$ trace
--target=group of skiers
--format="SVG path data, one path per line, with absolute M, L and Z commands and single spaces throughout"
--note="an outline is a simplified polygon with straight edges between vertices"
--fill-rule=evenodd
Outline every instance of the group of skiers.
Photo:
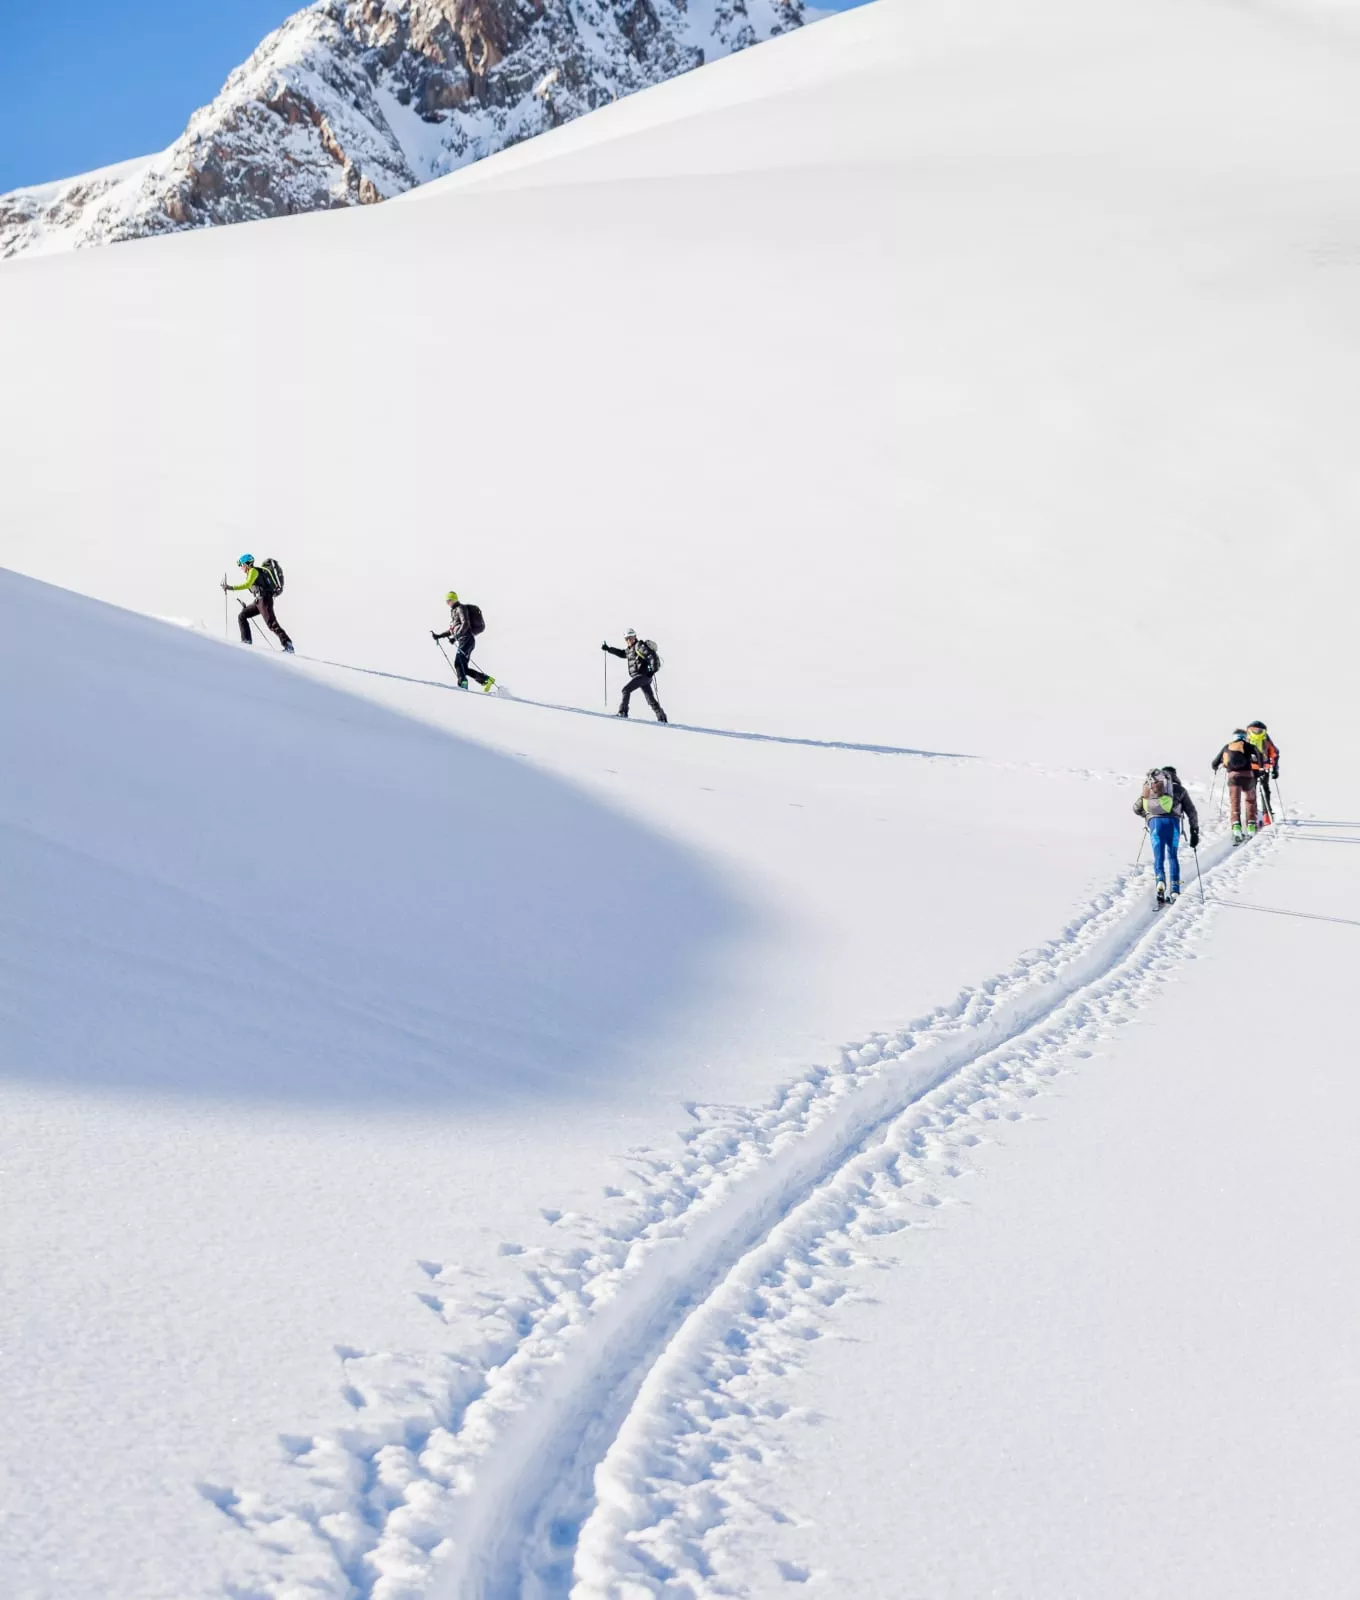
M 1234 846 L 1258 832 L 1258 818 L 1268 825 L 1273 819 L 1272 779 L 1278 781 L 1280 753 L 1262 720 L 1237 729 L 1211 762 L 1211 772 L 1225 772 Z M 1181 890 L 1179 852 L 1182 820 L 1187 825 L 1190 848 L 1197 848 L 1200 830 L 1197 810 L 1174 766 L 1150 769 L 1132 809 L 1145 822 L 1152 847 L 1158 903 L 1177 900 Z M 276 617 L 273 603 L 284 587 L 281 565 L 271 557 L 257 564 L 249 552 L 238 559 L 244 581 L 233 586 L 223 579 L 224 593 L 248 591 L 253 599 L 240 607 L 239 624 L 242 643 L 252 644 L 251 621 L 257 616 L 278 637 L 285 652 L 293 654 L 294 644 Z M 481 607 L 461 600 L 457 591 L 449 590 L 444 597 L 450 611 L 450 627 L 430 635 L 437 644 L 450 643 L 454 650 L 453 668 L 458 688 L 467 690 L 470 680 L 489 693 L 497 680 L 472 664 L 476 640 L 486 629 Z M 621 649 L 602 641 L 601 650 L 625 661 L 628 674 L 616 716 L 627 719 L 633 694 L 640 691 L 660 724 L 669 721 L 653 687 L 662 663 L 654 641 L 640 639 L 630 627 Z
M 1273 821 L 1271 781 L 1279 778 L 1279 750 L 1270 737 L 1265 723 L 1258 720 L 1236 730 L 1211 763 L 1211 771 L 1224 770 L 1235 844 L 1242 842 L 1244 826 L 1247 836 L 1257 833 L 1258 817 L 1268 825 Z
M 252 553 L 240 555 L 237 563 L 244 575 L 241 583 L 231 586 L 224 577 L 221 587 L 225 593 L 250 592 L 250 604 L 242 603 L 238 621 L 242 643 L 253 644 L 251 621 L 257 617 L 280 639 L 284 652 L 294 653 L 294 644 L 276 617 L 273 600 L 283 591 L 284 580 L 281 565 L 271 557 L 257 564 Z M 466 690 L 470 680 L 489 693 L 495 686 L 497 679 L 474 666 L 472 660 L 477 638 L 485 631 L 485 619 L 479 606 L 461 600 L 457 591 L 449 590 L 444 599 L 450 610 L 450 628 L 430 635 L 440 648 L 446 640 L 454 649 L 453 669 L 458 688 Z M 662 662 L 654 641 L 640 639 L 632 628 L 626 631 L 623 649 L 603 641 L 601 649 L 626 661 L 628 676 L 616 716 L 628 719 L 632 694 L 640 691 L 660 724 L 669 721 L 653 688 Z
M 1278 781 L 1280 753 L 1263 722 L 1258 720 L 1236 730 L 1211 762 L 1211 772 L 1225 772 L 1234 847 L 1258 831 L 1258 816 L 1266 826 L 1273 822 L 1272 780 Z M 1200 830 L 1198 812 L 1173 766 L 1150 769 L 1132 809 L 1145 822 L 1152 849 L 1158 904 L 1177 900 L 1181 890 L 1179 852 L 1182 819 L 1187 825 L 1191 850 L 1197 848 Z

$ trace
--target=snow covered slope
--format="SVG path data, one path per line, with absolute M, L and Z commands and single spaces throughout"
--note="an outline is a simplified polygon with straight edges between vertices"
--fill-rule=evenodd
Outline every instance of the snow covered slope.
M 715 1267 L 767 1206 L 763 1159 L 831 1115 L 856 1081 L 840 1051 L 866 1024 L 897 1029 L 1053 932 L 1058 942 L 1021 962 L 1010 985 L 1034 989 L 1146 900 L 1115 885 L 1127 837 L 1107 824 L 1122 790 L 1081 773 L 1030 777 L 1068 820 L 1060 847 L 1042 811 L 996 812 L 998 768 L 954 755 L 826 747 L 640 726 L 235 651 L 181 630 L 6 574 L 0 656 L 3 747 L 24 752 L 2 794 L 0 956 L 7 1243 L 0 1329 L 5 1485 L 0 1587 L 13 1594 L 197 1600 L 231 1581 L 282 1596 L 309 1574 L 324 1595 L 419 1593 L 432 1551 L 467 1513 L 445 1477 L 403 1467 L 375 1500 L 366 1484 L 378 1452 L 436 1429 L 473 1478 L 496 1483 L 525 1443 L 509 1424 L 523 1406 L 537 1419 L 527 1444 L 574 1506 L 588 1490 L 591 1443 L 580 1418 L 645 1356 L 675 1297 L 672 1273 L 697 1250 Z M 317 1504 L 333 1519 L 335 1538 L 291 1521 L 291 1507 Z M 516 1478 L 515 1527 L 532 1518 L 532 1475 Z M 590 1314 L 613 1299 L 629 1319 L 612 1333 Z M 553 1399 L 553 1372 L 574 1351 L 570 1385 Z M 940 908 L 923 938 L 914 906 Z M 492 1558 L 491 1526 L 470 1547 Z M 390 710 L 338 690 L 362 686 Z
M 877 1503 L 817 1476 L 911 1401 L 877 1342 L 827 1373 L 813 1335 L 862 1328 L 864 1265 L 929 1269 L 909 1224 L 946 1218 L 977 1146 L 1059 1102 L 1042 1094 L 1121 1018 L 1154 1020 L 1164 977 L 1188 993 L 1246 904 L 1349 918 L 1346 880 L 1267 887 L 1283 850 L 1345 851 L 1320 832 L 1231 856 L 1206 805 L 1205 893 L 1156 922 L 1122 773 L 1171 758 L 1193 777 L 1242 716 L 1266 715 L 1284 747 L 1290 804 L 1353 824 L 1357 761 L 1344 733 L 1356 513 L 1358 69 L 1319 12 L 1128 0 L 877 3 L 601 111 L 399 203 L 0 266 L 0 487 L 5 495 L 1 737 L 23 756 L 0 792 L 5 1260 L 0 1336 L 0 1588 L 37 1600 L 492 1597 L 882 1589 L 885 1571 L 955 1595 L 1026 1568 L 938 1567 L 881 1488 L 898 1457 L 875 1448 Z M 1005 1237 L 980 1237 L 967 1301 L 940 1382 L 966 1391 L 1036 1284 L 1057 1318 L 1104 1265 L 1067 1247 L 1101 1203 L 1078 1162 L 1035 1177 L 1023 1255 L 992 1277 Z M 1304 972 L 1271 963 L 1209 986 L 1190 1034 L 1199 1093 L 1229 1090 L 1255 1004 L 1339 1026 Z M 293 662 L 223 648 L 218 573 L 244 548 L 283 560 Z M 662 643 L 669 730 L 608 716 L 598 643 L 630 623 Z M 1128 1484 L 1147 1485 L 1206 1412 L 1168 1398 L 1140 1433 L 1138 1361 L 1114 1361 Z M 481 659 L 520 699 L 458 695 L 429 638 L 451 583 L 487 610 Z M 983 1423 L 953 1437 L 956 1481 L 985 1483 L 1017 1550 L 1064 1539 L 1057 1498 L 1003 1497 Z M 1153 1497 L 1129 1593 L 1175 1593 L 1185 1554 Z M 1312 1352 L 1344 1371 L 1350 1296 L 1320 1270 L 1311 1279 Z M 1238 1593 L 1252 1580 L 1234 1506 L 1196 1501 Z M 1293 1550 L 1297 1593 L 1346 1565 L 1302 1539 Z M 1213 1142 L 1175 1138 L 1167 1160 L 1218 1181 Z M 1072 1542 L 1053 1592 L 1086 1592 L 1093 1542 Z M 1264 1412 L 1243 1481 L 1290 1440 Z M 1130 1145 L 1110 1180 L 1136 1198 L 1140 1150 Z M 1258 1096 L 1240 1150 L 1261 1149 L 1270 1107 Z M 1178 1338 L 1172 1302 L 1148 1319 L 1152 1346 Z M 1347 1215 L 1355 1188 L 1298 1185 Z M 1187 1392 L 1222 1352 L 1187 1351 Z M 943 1559 L 977 1533 L 962 1505 Z M 979 1235 L 1005 1220 L 973 1190 Z M 857 1557 L 854 1529 L 891 1561 Z
M 663 124 L 512 171 L 515 179 L 381 209 L 308 217 L 3 268 L 0 319 L 14 383 L 0 397 L 6 559 L 20 570 L 163 614 L 215 620 L 215 578 L 239 550 L 267 545 L 291 573 L 286 615 L 304 650 L 420 674 L 448 585 L 474 593 L 491 620 L 490 669 L 537 698 L 593 701 L 599 638 L 631 622 L 664 643 L 673 691 L 692 720 L 893 743 L 1109 763 L 1204 759 L 1244 713 L 1330 734 L 1334 718 L 1314 687 L 1347 678 L 1358 487 L 1349 436 L 1360 370 L 1350 358 L 1356 240 L 1348 217 L 1360 140 L 1352 58 L 1265 15 L 1216 6 L 1046 0 L 1034 8 L 870 5 L 661 87 Z M 1196 695 L 1148 692 L 1164 674 Z M 1245 604 L 1251 644 L 1229 644 Z
M 61 250 L 206 226 L 379 201 L 658 82 L 803 23 L 801 0 L 721 0 L 694 7 L 665 0 L 605 6 L 589 0 L 528 0 L 318 0 L 270 34 L 168 150 L 146 160 L 0 196 L 0 257 Z

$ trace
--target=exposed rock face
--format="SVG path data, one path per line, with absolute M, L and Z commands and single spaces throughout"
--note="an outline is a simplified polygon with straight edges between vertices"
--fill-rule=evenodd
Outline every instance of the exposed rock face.
M 183 135 L 160 156 L 0 197 L 0 256 L 118 241 L 157 233 L 379 201 L 635 91 L 803 23 L 801 0 L 335 0 L 322 0 L 284 22 L 228 80 L 216 100 L 195 114 Z

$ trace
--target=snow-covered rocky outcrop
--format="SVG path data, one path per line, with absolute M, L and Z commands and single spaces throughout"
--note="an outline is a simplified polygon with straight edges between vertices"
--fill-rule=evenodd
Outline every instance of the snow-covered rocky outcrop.
M 230 76 L 217 99 L 194 115 L 180 139 L 156 156 L 0 196 L 0 257 L 130 239 L 153 234 L 383 200 L 626 95 L 804 23 L 802 0 L 338 0 L 321 0 L 287 20 Z

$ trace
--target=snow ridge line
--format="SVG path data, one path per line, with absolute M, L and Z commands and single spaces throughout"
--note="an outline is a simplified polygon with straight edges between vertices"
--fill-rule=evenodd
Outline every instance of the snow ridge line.
M 773 734 L 680 723 L 673 720 L 667 725 L 671 731 L 695 733 L 710 737 L 840 751 L 909 757 L 923 760 L 980 764 L 1000 770 L 1073 777 L 1123 786 L 1142 779 L 1139 774 L 1087 767 L 1051 767 L 1038 762 L 999 759 L 966 753 L 941 751 L 876 743 Z M 298 662 L 459 694 L 456 684 L 443 680 L 430 680 L 384 670 L 309 656 L 296 656 Z M 562 703 L 542 701 L 514 694 L 498 683 L 492 696 L 468 694 L 468 702 L 475 704 L 497 699 L 550 711 L 616 722 L 615 713 Z M 1208 786 L 1193 780 L 1186 785 L 1194 795 L 1204 796 Z M 632 726 L 655 729 L 660 725 L 639 718 L 632 721 Z
M 695 1123 L 680 1157 L 641 1155 L 623 1215 L 593 1223 L 561 1218 L 583 1235 L 580 1247 L 529 1252 L 526 1290 L 472 1307 L 433 1292 L 419 1297 L 461 1337 L 461 1349 L 434 1360 L 340 1350 L 356 1425 L 331 1437 L 282 1440 L 289 1456 L 307 1477 L 302 1503 L 278 1509 L 257 1495 L 204 1484 L 200 1492 L 256 1538 L 270 1568 L 253 1587 L 232 1590 L 241 1599 L 411 1600 L 430 1594 L 461 1600 L 522 1593 L 522 1559 L 532 1550 L 539 1593 L 564 1593 L 580 1520 L 592 1507 L 592 1475 L 625 1422 L 648 1372 L 690 1314 L 795 1206 L 849 1158 L 872 1131 L 962 1067 L 1031 1028 L 1126 958 L 1154 922 L 1147 868 L 1125 873 L 1047 944 L 1026 954 L 1013 967 L 893 1035 L 877 1034 L 794 1082 L 766 1107 L 691 1107 Z M 421 1264 L 437 1289 L 453 1283 L 438 1264 Z M 1229 848 L 1222 838 L 1205 850 L 1210 873 Z
M 983 759 L 966 753 L 936 751 L 910 747 L 773 734 L 686 724 L 673 721 L 667 725 L 675 731 L 700 733 L 708 736 L 751 742 L 771 743 L 935 760 L 975 762 Z M 460 692 L 456 684 L 441 680 L 429 680 L 383 670 L 311 657 L 299 657 L 303 662 L 448 692 Z M 500 699 L 540 709 L 616 722 L 615 713 L 562 703 L 546 702 L 514 694 L 497 684 L 497 693 L 491 697 L 470 695 L 470 701 Z M 638 719 L 640 727 L 660 726 Z
M 739 1577 L 723 1579 L 721 1541 L 706 1542 L 745 1497 L 739 1484 L 725 1484 L 727 1463 L 761 1459 L 762 1433 L 786 1410 L 767 1393 L 817 1333 L 815 1323 L 844 1294 L 847 1269 L 869 1258 L 854 1244 L 924 1222 L 911 1219 L 911 1208 L 939 1206 L 930 1162 L 946 1157 L 946 1174 L 957 1177 L 962 1147 L 982 1142 L 977 1130 L 1023 1096 L 1035 1096 L 1060 1070 L 1059 1057 L 1091 1054 L 1076 1045 L 1131 1017 L 1153 986 L 1182 961 L 1213 906 L 1234 903 L 1212 899 L 1186 907 L 1187 915 L 1158 917 L 1092 982 L 1075 988 L 1037 1023 L 977 1057 L 882 1123 L 775 1225 L 690 1315 L 649 1370 L 594 1478 L 594 1503 L 577 1537 L 570 1600 L 611 1600 L 623 1594 L 746 1593 Z M 1248 853 L 1215 854 L 1215 877 L 1234 883 L 1280 843 L 1276 834 Z M 771 1508 L 746 1503 L 757 1526 L 770 1529 Z M 814 1574 L 807 1564 L 780 1562 L 802 1581 Z M 532 1582 L 518 1592 L 538 1598 L 557 1591 Z

